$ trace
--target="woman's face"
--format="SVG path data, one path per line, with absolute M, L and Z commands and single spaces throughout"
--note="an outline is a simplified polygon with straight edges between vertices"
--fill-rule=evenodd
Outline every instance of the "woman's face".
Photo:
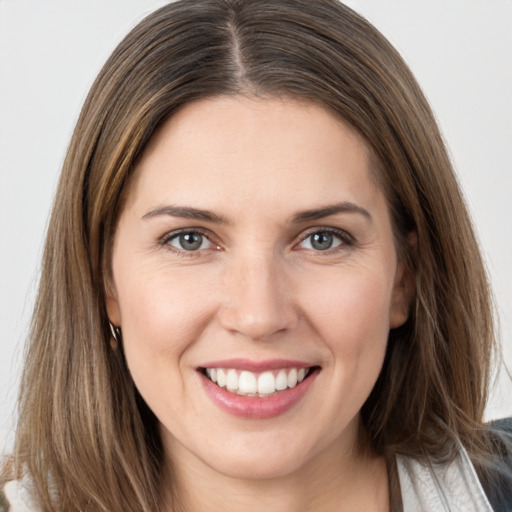
M 374 385 L 382 365 L 390 328 L 404 323 L 407 315 L 407 274 L 397 260 L 389 212 L 383 192 L 376 183 L 367 145 L 352 129 L 319 106 L 288 100 L 223 97 L 191 103 L 165 123 L 153 138 L 136 167 L 117 228 L 113 251 L 113 278 L 106 306 L 112 323 L 121 326 L 127 364 L 137 388 L 158 419 L 166 452 L 172 453 L 174 463 L 243 478 L 266 478 L 292 474 L 320 461 L 352 453 L 356 442 L 359 412 Z

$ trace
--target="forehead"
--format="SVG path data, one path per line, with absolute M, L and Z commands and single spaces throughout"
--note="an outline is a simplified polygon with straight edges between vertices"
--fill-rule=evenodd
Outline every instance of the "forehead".
M 141 195 L 153 195 L 155 201 L 166 201 L 171 194 L 173 201 L 190 202 L 192 190 L 194 200 L 209 206 L 215 206 L 215 197 L 225 200 L 228 196 L 235 203 L 248 197 L 266 199 L 268 204 L 277 197 L 291 201 L 323 201 L 354 200 L 356 194 L 360 200 L 369 201 L 379 188 L 374 177 L 376 164 L 367 143 L 353 128 L 326 109 L 313 103 L 286 98 L 251 98 L 232 96 L 207 99 L 188 104 L 163 124 L 150 141 L 136 165 L 128 195 L 134 200 Z

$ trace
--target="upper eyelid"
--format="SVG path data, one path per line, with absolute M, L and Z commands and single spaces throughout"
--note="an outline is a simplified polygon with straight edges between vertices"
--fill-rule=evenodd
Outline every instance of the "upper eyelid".
M 313 227 L 308 229 L 301 233 L 300 237 L 300 241 L 304 241 L 307 238 L 313 234 L 322 232 L 325 233 L 329 233 L 334 234 L 338 236 L 343 239 L 353 242 L 355 241 L 354 237 L 349 233 L 345 230 L 339 228 L 329 227 Z
M 166 242 L 184 233 L 198 233 L 207 238 L 214 244 L 214 237 L 210 230 L 198 227 L 188 227 L 186 228 L 181 228 L 167 232 L 159 238 L 159 242 Z

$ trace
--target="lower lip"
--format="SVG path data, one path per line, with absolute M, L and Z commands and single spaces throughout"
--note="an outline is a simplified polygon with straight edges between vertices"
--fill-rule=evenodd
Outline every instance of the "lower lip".
M 201 380 L 206 392 L 215 404 L 225 411 L 235 416 L 251 419 L 266 419 L 278 416 L 289 410 L 303 398 L 311 386 L 317 375 L 319 370 L 316 369 L 311 372 L 309 376 L 293 388 L 289 388 L 279 392 L 275 395 L 267 397 L 249 397 L 230 392 L 220 387 L 208 379 L 204 374 L 200 373 Z

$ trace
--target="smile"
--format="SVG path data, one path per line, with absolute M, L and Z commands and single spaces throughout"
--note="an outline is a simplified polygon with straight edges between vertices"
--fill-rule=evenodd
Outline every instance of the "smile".
M 240 370 L 232 368 L 206 368 L 204 372 L 207 378 L 221 388 L 223 388 L 229 392 L 243 396 L 263 398 L 273 396 L 278 393 L 285 390 L 294 388 L 307 377 L 312 368 L 290 368 L 276 369 L 272 371 L 266 371 L 258 373 L 245 370 Z
M 308 394 L 321 370 L 320 366 L 310 366 L 301 361 L 294 361 L 283 359 L 275 359 L 264 361 L 253 361 L 246 359 L 232 359 L 220 361 L 211 361 L 196 369 L 204 390 L 213 403 L 222 410 L 232 415 L 248 419 L 268 419 L 285 413 L 296 406 Z

